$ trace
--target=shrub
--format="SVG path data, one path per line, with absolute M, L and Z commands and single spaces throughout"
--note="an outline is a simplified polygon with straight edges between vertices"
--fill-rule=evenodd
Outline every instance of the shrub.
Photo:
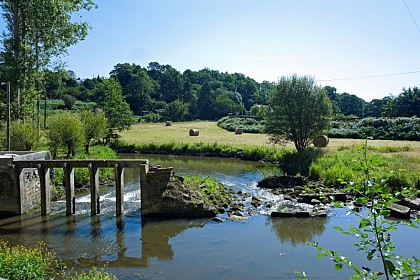
M 234 132 L 236 128 L 238 128 L 242 129 L 244 133 L 264 133 L 265 127 L 265 125 L 264 120 L 258 120 L 254 118 L 251 117 L 247 118 L 235 117 L 231 117 L 227 116 L 229 117 L 224 117 L 220 119 L 217 123 L 218 126 L 228 131 Z
M 331 121 L 331 127 L 328 133 L 328 137 L 339 138 L 359 138 L 372 137 L 376 139 L 399 140 L 407 140 L 420 141 L 420 118 L 414 118 L 401 117 L 397 118 L 367 118 L 353 121 L 349 120 L 343 121 Z
M 61 263 L 57 259 L 54 253 L 46 250 L 44 243 L 39 243 L 37 247 L 33 248 L 27 248 L 21 245 L 11 246 L 6 242 L 0 240 L 0 277 L 12 280 L 12 279 L 33 280 L 53 279 L 58 273 L 62 267 Z
M 12 151 L 30 151 L 35 150 L 39 147 L 40 143 L 40 138 L 38 134 L 38 129 L 29 123 L 24 123 L 20 121 L 13 121 L 11 124 L 10 136 L 11 148 Z M 0 133 L 0 149 L 5 150 L 6 146 L 6 130 L 2 130 Z

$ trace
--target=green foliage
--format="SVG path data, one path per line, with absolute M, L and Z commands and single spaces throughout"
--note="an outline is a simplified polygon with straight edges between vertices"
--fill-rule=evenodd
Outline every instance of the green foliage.
M 357 176 L 358 179 L 348 185 L 347 189 L 352 193 L 357 194 L 357 203 L 365 205 L 366 212 L 358 212 L 352 209 L 352 213 L 359 218 L 357 227 L 349 225 L 347 230 L 337 226 L 333 227 L 343 234 L 354 237 L 356 241 L 354 244 L 358 251 L 364 251 L 368 265 L 374 259 L 379 259 L 382 265 L 382 271 L 375 271 L 367 265 L 360 267 L 356 266 L 352 261 L 339 253 L 331 250 L 325 250 L 316 241 L 312 244 L 319 252 L 318 257 L 328 256 L 335 264 L 335 269 L 340 270 L 345 267 L 353 271 L 354 275 L 350 279 L 378 279 L 383 276 L 386 279 L 417 279 L 420 275 L 420 260 L 414 256 L 412 258 L 395 255 L 395 245 L 391 240 L 391 233 L 397 229 L 398 222 L 387 218 L 390 213 L 389 206 L 394 202 L 399 200 L 395 198 L 401 193 L 393 193 L 389 185 L 392 174 L 382 179 L 373 177 L 371 173 L 371 164 L 380 164 L 377 160 L 368 158 L 367 151 L 367 141 L 363 148 L 362 157 L 358 160 L 353 168 L 354 171 L 363 173 L 363 176 Z M 407 222 L 403 224 L 416 228 L 419 228 L 415 223 Z M 403 190 L 401 194 L 406 194 L 408 190 Z
M 159 114 L 151 112 L 145 116 L 140 118 L 140 120 L 143 120 L 148 123 L 156 123 L 162 121 L 163 117 Z
M 68 277 L 67 279 L 72 280 L 116 280 L 118 279 L 114 276 L 106 272 L 105 268 L 103 268 L 99 270 L 95 267 L 93 267 L 92 270 L 85 272 L 75 273 L 75 274 Z
M 312 163 L 323 155 L 323 151 L 320 149 L 309 148 L 304 150 L 298 151 L 286 151 L 278 162 L 279 166 L 283 171 L 288 174 L 295 175 L 300 174 L 306 176 L 309 174 L 310 167 Z
M 268 115 L 269 109 L 269 107 L 265 105 L 255 104 L 250 109 L 250 114 L 254 116 L 264 117 Z
M 179 121 L 183 121 L 185 120 L 188 113 L 188 103 L 185 102 L 179 99 L 177 99 L 173 101 L 169 103 L 168 103 L 163 113 L 163 115 L 166 120 Z
M 287 151 L 286 149 L 279 149 L 274 146 L 269 147 L 255 146 L 236 147 L 229 145 L 214 143 L 189 143 L 173 142 L 162 144 L 151 143 L 139 145 L 129 144 L 119 141 L 119 142 L 111 144 L 111 147 L 117 151 L 122 153 L 129 152 L 155 153 L 156 154 L 181 154 L 203 156 L 228 157 L 235 158 L 240 158 L 246 160 L 260 161 L 259 160 L 275 162 L 281 160 L 281 159 Z
M 12 151 L 29 151 L 36 150 L 40 145 L 40 138 L 38 135 L 38 129 L 29 123 L 24 123 L 20 121 L 12 121 L 10 128 L 11 129 L 10 134 L 10 140 L 11 144 L 10 146 Z M 0 150 L 6 150 L 6 141 L 7 143 L 6 134 L 6 130 L 4 129 L 0 131 Z
M 360 178 L 364 176 L 364 171 L 360 170 L 358 161 L 363 157 L 360 146 L 339 148 L 336 153 L 327 153 L 312 162 L 309 169 L 309 176 L 316 178 L 322 178 L 326 184 L 330 185 L 341 184 L 344 182 L 348 183 L 356 178 Z M 390 181 L 388 185 L 391 191 L 401 190 L 405 188 L 417 189 L 417 183 L 420 177 L 419 171 L 415 168 L 407 169 L 409 166 L 406 161 L 398 156 L 388 156 L 377 154 L 372 154 L 369 159 L 375 163 L 371 166 L 369 171 L 371 175 L 380 178 L 388 178 Z M 372 146 L 371 150 L 376 150 Z M 390 173 L 390 169 L 395 171 Z M 403 169 L 404 172 L 398 171 Z M 389 177 L 390 174 L 394 176 Z M 366 149 L 370 149 L 368 146 Z
M 86 38 L 89 27 L 86 22 L 79 21 L 71 15 L 78 12 L 90 9 L 96 5 L 90 0 L 35 1 L 19 1 L 5 0 L 1 2 L 2 15 L 5 25 L 2 42 L 2 67 L 8 70 L 5 79 L 12 82 L 12 88 L 20 90 L 20 107 L 16 112 L 18 118 L 24 119 L 35 113 L 32 106 L 42 93 L 39 84 L 45 74 L 43 70 L 60 61 L 61 56 L 67 52 L 67 48 Z M 17 94 L 12 102 L 18 103 Z
M 114 150 L 107 146 L 101 146 L 97 145 L 91 147 L 89 155 L 82 152 L 77 154 L 73 159 L 117 159 L 117 156 Z M 88 168 L 75 168 L 74 179 L 76 184 L 85 185 L 89 185 L 90 181 L 90 176 Z M 54 184 L 56 187 L 56 192 L 60 192 L 58 186 L 63 186 L 64 174 L 62 168 L 55 168 L 54 171 Z M 106 181 L 106 179 L 114 177 L 113 169 L 107 168 L 101 168 L 99 171 L 99 180 L 102 182 Z M 59 197 L 61 192 L 56 195 Z
M 66 149 L 66 158 L 69 158 L 71 156 L 75 156 L 77 149 L 81 148 L 83 144 L 84 134 L 84 127 L 79 114 L 68 112 L 67 111 L 60 114 L 56 114 L 49 117 L 48 122 L 48 126 L 47 130 L 46 135 L 50 149 L 52 153 L 53 158 L 57 158 L 60 147 Z
M 75 105 L 76 99 L 75 97 L 71 95 L 66 94 L 64 95 L 63 96 L 64 108 L 69 110 L 73 109 L 74 105 Z
M 84 132 L 85 140 L 84 138 L 85 153 L 89 154 L 89 148 L 92 141 L 99 141 L 106 137 L 109 129 L 108 126 L 108 122 L 105 116 L 105 114 L 101 111 L 98 110 L 94 112 L 90 111 L 82 111 L 80 114 L 82 123 L 83 123 Z
M 0 241 L 0 277 L 11 280 L 35 280 L 54 279 L 59 273 L 62 267 L 62 265 L 57 259 L 54 253 L 46 250 L 44 243 L 39 243 L 37 247 L 33 248 L 27 248 L 21 245 L 11 246 L 7 243 L 1 240 Z
M 277 85 L 268 102 L 271 110 L 268 116 L 266 124 L 266 130 L 270 135 L 272 141 L 279 142 L 279 139 L 285 138 L 293 141 L 297 150 L 299 151 L 307 148 L 311 142 L 313 138 L 323 134 L 329 123 L 328 119 L 332 114 L 331 104 L 324 90 L 317 86 L 313 77 L 293 75 L 289 77 L 281 77 Z
M 89 271 L 79 273 L 65 274 L 65 267 L 53 251 L 48 250 L 44 244 L 40 242 L 35 248 L 28 248 L 20 245 L 12 246 L 7 243 L 7 242 L 0 240 L 0 277 L 10 280 L 35 280 L 56 279 L 79 280 L 116 280 L 117 278 L 107 273 L 105 268 L 98 270 L 95 266 Z
M 223 185 L 212 178 L 204 178 L 196 176 L 183 176 L 184 180 L 184 184 L 188 185 L 191 184 L 199 186 L 199 190 L 204 199 L 205 204 L 213 206 L 225 205 L 229 204 L 232 199 L 232 195 L 228 191 Z
M 411 118 L 403 117 L 399 118 L 369 118 L 353 121 L 335 121 L 331 122 L 331 127 L 328 132 L 328 136 L 334 138 L 355 138 L 362 139 L 368 136 L 376 139 L 399 140 L 407 140 L 420 141 L 420 118 L 412 117 Z
M 107 119 L 112 130 L 120 131 L 127 130 L 134 121 L 133 113 L 122 95 L 122 89 L 118 82 L 113 78 L 111 78 L 104 81 L 101 90 L 102 96 L 103 96 L 99 103 L 104 112 Z
M 244 129 L 243 130 L 243 132 L 248 133 L 263 133 L 265 129 L 264 120 L 258 120 L 254 118 L 231 117 L 230 117 L 228 116 L 220 119 L 217 123 L 218 126 L 226 130 L 234 132 L 236 128 Z

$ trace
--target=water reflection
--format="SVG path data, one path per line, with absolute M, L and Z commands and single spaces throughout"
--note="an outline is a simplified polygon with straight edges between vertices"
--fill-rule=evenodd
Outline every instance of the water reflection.
M 275 218 L 269 219 L 273 231 L 282 244 L 288 242 L 294 247 L 300 244 L 305 244 L 306 242 L 313 241 L 317 237 L 321 236 L 325 230 L 328 218 L 313 217 L 309 218 L 295 218 Z
M 138 243 L 141 244 L 141 251 L 136 253 L 134 256 L 128 250 L 129 245 L 126 244 L 125 238 L 125 234 L 123 230 L 116 231 L 115 241 L 116 240 L 117 251 L 107 257 L 101 256 L 94 256 L 94 264 L 92 258 L 80 258 L 77 262 L 79 267 L 84 268 L 88 268 L 93 265 L 97 266 L 120 267 L 128 268 L 137 267 L 149 267 L 151 259 L 155 258 L 160 261 L 172 261 L 174 258 L 174 252 L 169 242 L 170 239 L 178 235 L 182 232 L 190 228 L 202 228 L 207 221 L 203 220 L 194 220 L 190 221 L 178 220 L 172 220 L 170 221 L 152 221 L 142 222 L 141 231 L 141 237 Z M 100 222 L 92 224 L 92 229 L 96 228 L 100 229 Z

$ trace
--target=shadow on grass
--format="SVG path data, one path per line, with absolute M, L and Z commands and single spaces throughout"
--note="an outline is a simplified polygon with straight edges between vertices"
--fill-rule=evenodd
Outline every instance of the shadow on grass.
M 309 176 L 309 170 L 311 163 L 317 159 L 318 157 L 322 156 L 323 152 L 321 149 L 313 148 L 308 148 L 310 149 L 303 150 L 299 152 L 297 151 L 291 151 L 284 154 L 282 158 L 279 162 L 279 166 L 285 174 L 294 175 L 299 174 L 305 176 Z

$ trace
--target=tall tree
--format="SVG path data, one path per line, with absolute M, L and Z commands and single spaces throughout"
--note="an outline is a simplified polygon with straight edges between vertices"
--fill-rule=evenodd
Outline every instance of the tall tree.
M 403 91 L 396 98 L 394 104 L 394 116 L 401 117 L 410 117 L 415 116 L 420 117 L 420 88 L 416 87 L 411 88 L 403 88 Z
M 271 135 L 271 139 L 275 141 L 285 138 L 293 141 L 297 150 L 300 151 L 307 148 L 314 137 L 321 135 L 328 125 L 330 120 L 329 119 L 332 113 L 331 104 L 326 93 L 321 87 L 317 86 L 313 77 L 293 75 L 289 77 L 281 77 L 274 91 L 271 95 L 269 101 L 270 111 L 266 124 L 267 132 Z
M 101 99 L 99 100 L 99 104 L 105 114 L 105 116 L 108 121 L 111 131 L 120 131 L 127 130 L 134 121 L 133 114 L 128 104 L 125 100 L 122 94 L 122 89 L 118 81 L 113 78 L 111 78 L 104 81 L 101 87 L 100 91 L 102 95 Z
M 348 116 L 349 115 L 353 115 L 359 117 L 363 117 L 364 109 L 364 108 L 366 101 L 359 97 L 353 94 L 351 94 L 344 92 L 345 93 L 338 94 L 337 97 L 337 103 L 340 114 L 341 113 Z
M 111 77 L 113 77 L 118 80 L 122 87 L 123 94 L 125 97 L 131 108 L 136 115 L 141 115 L 143 111 L 147 110 L 151 110 L 152 103 L 151 96 L 157 88 L 157 84 L 150 78 L 146 70 L 138 65 L 125 63 L 123 64 L 117 64 L 114 68 L 110 73 Z
M 4 66 L 8 71 L 9 75 L 7 79 L 12 82 L 15 102 L 22 105 L 22 111 L 17 112 L 18 116 L 24 117 L 32 110 L 31 105 L 40 95 L 43 70 L 51 66 L 52 61 L 59 61 L 60 57 L 67 52 L 68 47 L 86 38 L 89 27 L 87 23 L 74 21 L 74 14 L 83 10 L 88 10 L 95 6 L 93 0 L 1 0 L 2 15 L 6 23 L 6 28 L 3 32 L 3 46 L 1 54 L 4 60 Z

